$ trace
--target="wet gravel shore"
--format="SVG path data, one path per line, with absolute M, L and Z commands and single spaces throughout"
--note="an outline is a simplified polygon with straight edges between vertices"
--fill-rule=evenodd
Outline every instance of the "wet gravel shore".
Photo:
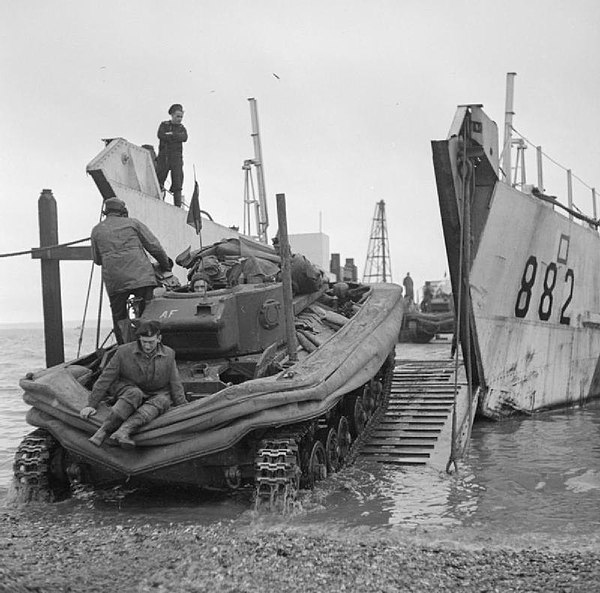
M 597 542 L 547 542 L 543 538 L 527 542 L 506 538 L 494 542 L 491 537 L 464 533 L 453 538 L 448 531 L 444 537 L 402 532 L 344 531 L 286 526 L 282 520 L 217 523 L 207 526 L 193 524 L 145 523 L 139 520 L 113 518 L 106 520 L 90 514 L 48 513 L 42 509 L 0 510 L 0 591 L 49 593 L 58 592 L 299 592 L 382 591 L 450 591 L 473 592 L 496 591 L 597 591 L 600 583 L 600 547 Z

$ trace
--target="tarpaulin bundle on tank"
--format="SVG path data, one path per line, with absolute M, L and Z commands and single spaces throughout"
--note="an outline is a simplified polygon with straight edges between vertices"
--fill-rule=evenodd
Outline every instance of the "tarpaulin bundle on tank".
M 214 255 L 221 259 L 227 256 L 244 257 L 248 257 L 252 256 L 268 260 L 280 264 L 280 258 L 276 253 L 274 249 L 266 245 L 260 244 L 241 237 L 235 238 L 224 239 L 212 245 L 191 251 L 191 246 L 178 255 L 176 259 L 177 264 L 188 269 L 193 267 L 194 263 L 198 258 L 210 255 Z
M 225 239 L 210 246 L 192 251 L 190 246 L 176 258 L 176 263 L 190 270 L 188 276 L 189 280 L 203 278 L 211 282 L 216 287 L 221 287 L 226 281 L 229 286 L 237 284 L 242 276 L 248 282 L 278 280 L 280 258 L 272 247 L 256 243 L 241 237 Z M 293 253 L 291 261 L 292 286 L 294 295 L 309 294 L 319 290 L 323 283 L 323 272 L 303 255 Z M 223 269 L 217 269 L 219 261 L 223 264 Z
M 423 332 L 434 334 L 446 331 L 451 331 L 454 323 L 454 312 L 440 313 L 424 313 L 416 311 L 412 311 L 405 314 L 406 322 L 416 321 Z

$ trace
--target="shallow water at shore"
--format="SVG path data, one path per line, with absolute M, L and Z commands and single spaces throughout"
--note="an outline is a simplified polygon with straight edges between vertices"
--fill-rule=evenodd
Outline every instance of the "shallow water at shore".
M 533 417 L 499 423 L 480 422 L 475 425 L 469 452 L 459 466 L 458 474 L 450 475 L 427 468 L 409 469 L 359 462 L 319 484 L 313 493 L 302 493 L 298 511 L 285 521 L 304 528 L 388 530 L 399 528 L 428 529 L 473 529 L 477 531 L 519 535 L 535 532 L 559 536 L 597 534 L 600 526 L 600 404 L 594 403 L 582 409 L 551 412 Z M 256 520 L 252 507 L 252 492 L 244 491 L 231 495 L 216 494 L 174 495 L 167 493 L 152 496 L 118 489 L 97 493 L 88 492 L 52 506 L 52 514 L 80 512 L 110 521 L 149 521 L 208 524 L 224 520 L 248 523 Z M 22 437 L 32 429 L 25 422 L 26 405 L 22 402 L 17 380 L 27 372 L 44 366 L 42 329 L 30 328 L 0 328 L 0 500 L 9 501 L 13 454 Z M 78 332 L 69 329 L 65 334 L 67 358 L 76 354 Z M 87 336 L 85 344 L 90 344 L 93 336 Z

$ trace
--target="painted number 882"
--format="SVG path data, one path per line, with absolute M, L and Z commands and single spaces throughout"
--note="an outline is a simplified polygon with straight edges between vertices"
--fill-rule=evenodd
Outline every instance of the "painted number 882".
M 532 292 L 536 279 L 538 267 L 538 262 L 535 256 L 531 255 L 526 262 L 524 271 L 521 280 L 521 285 L 517 295 L 515 306 L 515 315 L 519 318 L 525 318 L 529 311 L 532 297 Z M 538 316 L 541 321 L 548 321 L 552 313 L 554 305 L 554 290 L 558 281 L 558 269 L 556 263 L 550 262 L 547 266 L 543 281 L 543 289 L 537 310 Z M 560 309 L 560 324 L 569 325 L 571 318 L 566 315 L 566 311 L 572 300 L 574 284 L 574 271 L 570 268 L 566 270 L 564 281 L 568 286 L 568 295 Z

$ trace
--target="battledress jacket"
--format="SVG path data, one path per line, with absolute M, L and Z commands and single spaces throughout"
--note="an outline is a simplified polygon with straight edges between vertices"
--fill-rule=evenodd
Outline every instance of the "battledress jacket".
M 95 263 L 102 266 L 102 276 L 109 296 L 147 286 L 157 286 L 154 269 L 145 252 L 150 253 L 157 261 L 163 270 L 170 270 L 171 266 L 167 255 L 158 240 L 146 226 L 135 218 L 108 215 L 105 219 L 93 228 L 91 234 L 92 255 Z
M 187 141 L 188 137 L 187 131 L 183 125 L 184 124 L 175 124 L 170 121 L 163 121 L 159 126 L 157 134 L 159 141 L 159 154 L 167 154 L 173 156 L 182 156 L 182 143 Z M 172 134 L 167 134 L 167 132 L 172 132 Z
M 154 354 L 150 357 L 141 350 L 137 341 L 119 346 L 116 352 L 94 385 L 88 401 L 89 406 L 96 408 L 108 393 L 118 395 L 124 387 L 133 386 L 139 387 L 146 395 L 151 396 L 169 392 L 173 404 L 177 406 L 186 403 L 184 390 L 175 361 L 175 351 L 169 347 L 159 343 Z

